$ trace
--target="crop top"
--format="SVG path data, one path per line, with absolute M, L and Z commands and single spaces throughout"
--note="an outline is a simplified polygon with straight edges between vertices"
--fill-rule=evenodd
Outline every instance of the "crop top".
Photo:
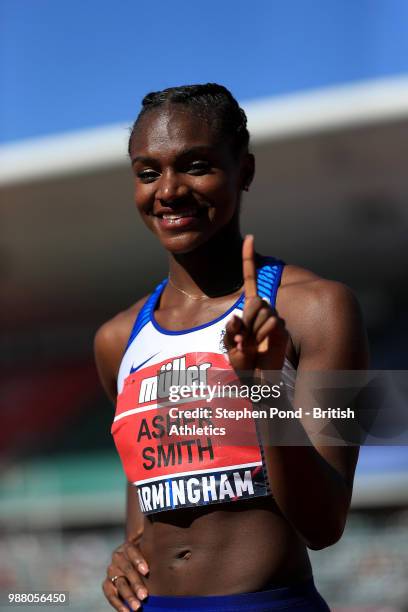
M 236 382 L 236 375 L 229 362 L 223 342 L 226 322 L 235 314 L 242 316 L 244 294 L 223 314 L 210 322 L 186 330 L 171 331 L 161 327 L 155 319 L 154 312 L 167 282 L 166 278 L 156 288 L 139 311 L 120 365 L 117 384 L 118 395 L 115 415 L 111 431 L 128 481 L 136 486 L 141 510 L 144 514 L 258 497 L 270 494 L 262 445 L 259 438 L 255 420 L 250 416 L 235 420 L 234 415 L 245 414 L 245 407 L 251 406 L 249 399 L 232 392 L 226 398 L 221 391 L 226 385 Z M 259 262 L 257 273 L 258 294 L 274 306 L 284 263 L 271 257 L 262 257 Z M 289 391 L 294 388 L 295 370 L 286 357 L 281 376 Z

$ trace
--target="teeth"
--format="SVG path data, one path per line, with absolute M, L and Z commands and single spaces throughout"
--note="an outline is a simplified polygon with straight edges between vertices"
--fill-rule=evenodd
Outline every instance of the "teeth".
M 188 210 L 174 214 L 168 213 L 163 214 L 162 219 L 173 221 L 181 218 L 192 216 L 195 216 L 196 212 L 196 210 Z

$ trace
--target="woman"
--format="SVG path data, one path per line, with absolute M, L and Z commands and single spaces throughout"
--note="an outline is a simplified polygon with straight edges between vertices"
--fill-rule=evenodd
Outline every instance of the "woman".
M 350 447 L 281 446 L 269 444 L 255 432 L 255 445 L 228 447 L 229 458 L 214 436 L 190 436 L 186 444 L 171 441 L 169 403 L 158 406 L 160 399 L 168 400 L 169 383 L 209 381 L 213 366 L 225 374 L 245 370 L 254 375 L 266 370 L 280 370 L 289 389 L 296 372 L 359 369 L 367 367 L 366 339 L 358 306 L 350 291 L 341 284 L 321 279 L 310 271 L 253 253 L 253 239 L 245 239 L 243 263 L 239 215 L 241 193 L 248 190 L 254 175 L 254 158 L 249 152 L 245 114 L 227 89 L 215 84 L 175 87 L 146 96 L 130 137 L 129 152 L 135 179 L 135 202 L 143 220 L 169 254 L 169 276 L 153 292 L 99 328 L 95 341 L 96 362 L 103 386 L 114 402 L 119 397 L 112 432 L 128 478 L 127 540 L 114 552 L 103 587 L 106 598 L 115 610 L 250 610 L 328 610 L 327 606 L 314 588 L 307 548 L 320 549 L 337 542 L 343 531 L 350 502 L 358 450 Z M 311 401 L 300 383 L 294 389 L 293 405 L 307 407 Z M 167 388 L 161 393 L 161 377 L 167 376 Z M 214 423 L 204 415 L 198 424 Z M 197 424 L 194 418 L 182 423 Z

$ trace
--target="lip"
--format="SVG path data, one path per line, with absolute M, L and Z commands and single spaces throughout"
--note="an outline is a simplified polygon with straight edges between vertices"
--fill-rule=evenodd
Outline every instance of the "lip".
M 159 210 L 154 216 L 156 219 L 159 226 L 165 229 L 175 229 L 195 227 L 199 224 L 204 212 L 205 212 L 206 208 L 191 208 L 176 210 L 168 208 Z

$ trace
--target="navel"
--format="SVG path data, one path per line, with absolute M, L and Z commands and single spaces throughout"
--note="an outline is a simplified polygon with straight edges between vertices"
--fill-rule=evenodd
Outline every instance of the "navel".
M 178 559 L 184 560 L 188 560 L 191 558 L 192 554 L 191 550 L 186 549 L 181 551 L 176 555 L 177 560 Z

